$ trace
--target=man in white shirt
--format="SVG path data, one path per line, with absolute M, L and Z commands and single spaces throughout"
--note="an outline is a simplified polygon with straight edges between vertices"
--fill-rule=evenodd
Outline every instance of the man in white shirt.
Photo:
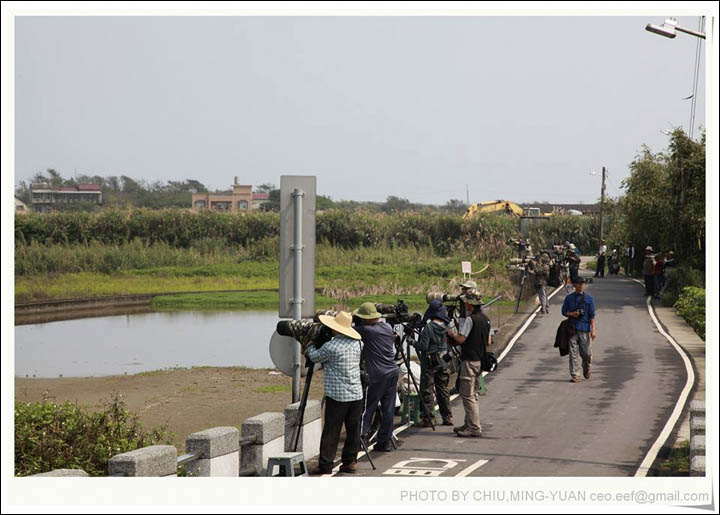
M 597 261 L 595 277 L 604 277 L 605 263 L 607 248 L 605 244 L 605 240 L 601 240 L 601 243 L 598 254 Z

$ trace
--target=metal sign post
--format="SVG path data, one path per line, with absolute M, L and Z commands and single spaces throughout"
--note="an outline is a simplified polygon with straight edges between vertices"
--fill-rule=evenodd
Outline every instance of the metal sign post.
M 281 176 L 280 199 L 280 273 L 279 296 L 279 317 L 298 320 L 304 317 L 310 319 L 314 314 L 315 262 L 315 216 L 316 178 L 312 176 Z M 300 395 L 301 362 L 302 358 L 300 344 L 296 343 L 293 347 L 292 367 L 293 371 L 292 394 L 292 402 L 298 402 Z

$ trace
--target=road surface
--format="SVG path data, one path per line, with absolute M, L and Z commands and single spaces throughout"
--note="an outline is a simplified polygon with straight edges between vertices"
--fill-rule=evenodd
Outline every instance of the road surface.
M 563 318 L 560 313 L 564 292 L 560 292 L 551 300 L 550 315 L 537 315 L 503 360 L 497 371 L 486 376 L 487 394 L 481 398 L 482 438 L 461 438 L 454 435 L 450 426 L 436 426 L 436 430 L 410 427 L 398 435 L 402 443 L 393 453 L 371 453 L 378 470 L 373 472 L 365 456 L 359 460 L 357 475 L 368 476 L 632 476 L 665 425 L 687 380 L 687 373 L 681 356 L 659 332 L 649 316 L 642 287 L 625 277 L 607 276 L 585 286 L 596 302 L 597 338 L 593 344 L 592 378 L 577 384 L 569 382 L 568 356 L 562 358 L 553 346 L 557 326 Z M 463 423 L 464 411 L 459 397 L 452 403 L 455 426 Z

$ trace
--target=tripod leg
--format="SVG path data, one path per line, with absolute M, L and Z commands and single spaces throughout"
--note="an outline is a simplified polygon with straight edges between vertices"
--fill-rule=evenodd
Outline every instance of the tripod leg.
M 370 452 L 365 441 L 361 438 L 360 437 L 361 446 L 363 449 L 371 465 L 373 470 L 377 470 L 372 459 L 370 455 Z
M 526 274 L 524 274 L 521 280 L 521 283 L 517 301 L 516 300 L 516 304 L 515 313 L 517 313 L 519 309 L 519 305 L 521 301 L 524 284 L 526 278 Z
M 311 384 L 314 368 L 314 364 L 309 358 L 306 362 L 308 366 L 308 370 L 298 412 L 298 419 L 296 427 L 292 430 L 294 431 L 293 452 L 297 452 L 298 444 L 303 421 Z
M 410 362 L 409 357 L 401 348 L 401 352 L 407 368 L 408 375 L 412 381 L 415 388 L 418 393 L 419 399 L 425 409 L 425 413 L 429 414 L 431 426 L 434 432 L 435 430 L 435 426 L 432 417 L 433 413 L 428 407 L 425 403 L 421 395 L 421 393 L 415 378 L 411 371 L 410 366 Z

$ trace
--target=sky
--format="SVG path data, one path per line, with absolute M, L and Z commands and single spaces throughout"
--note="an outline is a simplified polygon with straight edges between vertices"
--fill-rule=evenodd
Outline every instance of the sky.
M 211 189 L 228 189 L 236 175 L 241 184 L 280 183 L 281 174 L 317 175 L 318 192 L 336 200 L 381 201 L 392 195 L 427 204 L 443 204 L 450 199 L 478 201 L 500 199 L 561 203 L 594 202 L 599 198 L 602 166 L 608 169 L 607 194 L 617 196 L 629 165 L 645 143 L 654 151 L 665 149 L 669 140 L 662 130 L 689 126 L 692 89 L 697 38 L 682 33 L 672 40 L 644 31 L 646 23 L 662 24 L 665 16 L 623 16 L 269 17 L 20 16 L 15 19 L 15 183 L 51 167 L 65 175 L 121 175 L 153 181 L 197 179 Z M 705 124 L 705 60 L 702 56 L 695 133 Z M 678 17 L 679 25 L 697 29 L 698 17 Z

